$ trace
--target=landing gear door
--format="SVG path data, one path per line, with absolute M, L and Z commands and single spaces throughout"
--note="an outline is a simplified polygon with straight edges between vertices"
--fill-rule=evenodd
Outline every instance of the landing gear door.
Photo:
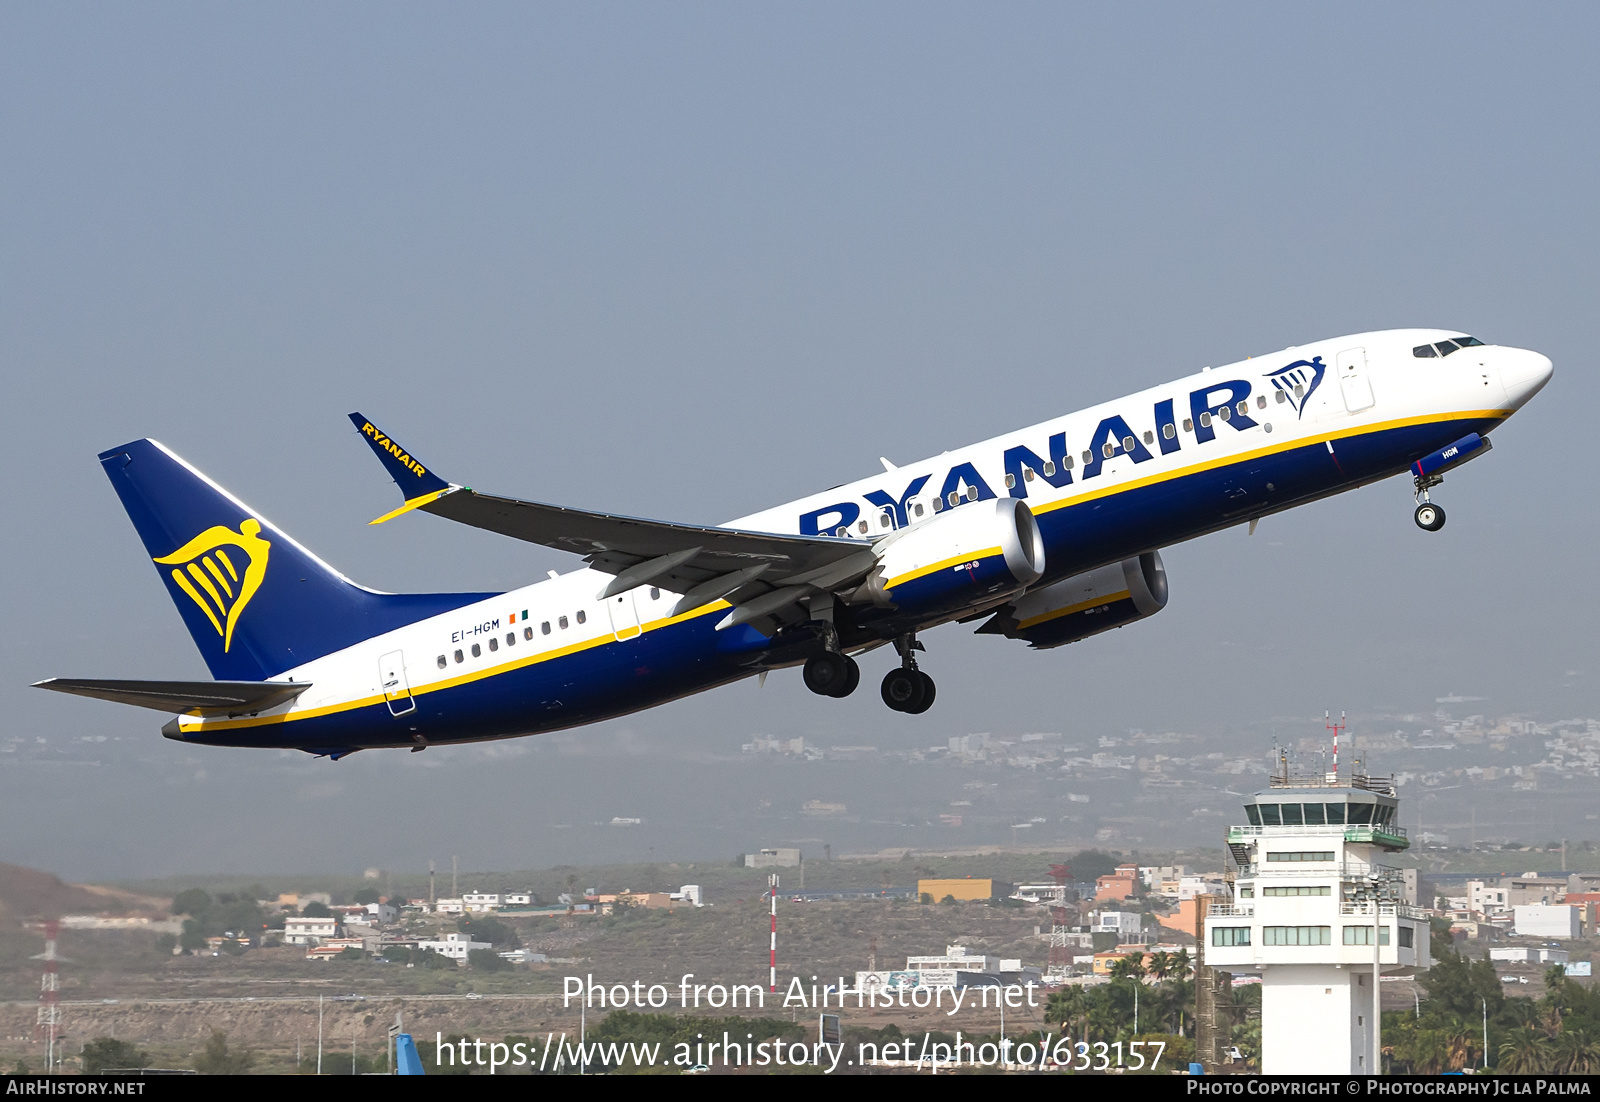
M 634 598 L 637 590 L 630 590 L 625 593 L 612 596 L 606 601 L 614 634 L 620 642 L 637 637 L 641 632 L 639 620 Z
M 1357 413 L 1374 406 L 1374 398 L 1368 373 L 1364 347 L 1338 352 L 1336 363 L 1340 387 L 1347 412 Z
M 409 713 L 415 710 L 415 702 L 411 695 L 405 673 L 403 652 L 398 650 L 384 655 L 379 660 L 381 690 L 391 714 L 398 717 Z

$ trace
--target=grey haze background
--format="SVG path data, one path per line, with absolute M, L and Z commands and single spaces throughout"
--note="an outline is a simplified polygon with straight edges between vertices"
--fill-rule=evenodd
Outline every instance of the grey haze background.
M 907 6 L 903 5 L 51 5 L 0 8 L 0 361 L 4 368 L 3 739 L 29 749 L 0 763 L 0 858 L 80 876 L 412 867 L 459 852 L 465 867 L 525 867 L 569 860 L 721 857 L 759 844 L 739 809 L 830 794 L 727 760 L 755 732 L 906 748 L 970 731 L 1210 730 L 1240 753 L 1267 753 L 1269 717 L 1320 717 L 1322 708 L 1425 711 L 1451 690 L 1549 718 L 1595 713 L 1592 448 L 1597 242 L 1597 9 L 1586 5 Z M 844 703 L 810 697 L 790 672 L 564 736 L 417 755 L 371 752 L 336 764 L 287 753 L 184 749 L 158 737 L 161 716 L 27 689 L 43 676 L 203 677 L 207 675 L 94 457 L 140 435 L 158 437 L 356 579 L 392 589 L 511 588 L 576 560 L 422 516 L 371 529 L 395 491 L 343 417 L 360 408 L 449 477 L 500 493 L 710 523 L 923 456 L 1212 365 L 1330 335 L 1402 325 L 1451 326 L 1553 356 L 1555 382 L 1443 491 L 1450 526 L 1432 537 L 1412 526 L 1409 486 L 1398 480 L 1165 552 L 1175 599 L 1158 619 L 1052 654 L 949 626 L 927 637 L 939 706 L 920 719 L 888 713 L 873 690 L 887 658 L 869 660 L 864 690 Z M 593 828 L 613 815 L 644 815 L 644 833 Z

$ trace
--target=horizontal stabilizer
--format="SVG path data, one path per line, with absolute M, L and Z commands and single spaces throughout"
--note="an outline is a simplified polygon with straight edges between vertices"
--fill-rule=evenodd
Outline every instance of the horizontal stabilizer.
M 48 679 L 33 685 L 40 688 L 169 712 L 213 716 L 253 714 L 293 700 L 309 688 L 310 682 L 88 680 L 83 679 Z

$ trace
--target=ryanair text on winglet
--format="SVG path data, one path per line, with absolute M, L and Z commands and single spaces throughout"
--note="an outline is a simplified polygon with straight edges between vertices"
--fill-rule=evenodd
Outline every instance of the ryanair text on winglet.
M 362 429 L 363 434 L 372 437 L 377 446 L 384 448 L 397 458 L 400 463 L 419 477 L 424 476 L 428 472 L 399 446 L 369 422 L 364 422 Z

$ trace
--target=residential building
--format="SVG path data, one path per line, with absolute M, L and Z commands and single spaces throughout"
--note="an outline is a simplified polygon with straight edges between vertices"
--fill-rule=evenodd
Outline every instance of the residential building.
M 464 914 L 466 909 L 463 898 L 444 898 L 436 901 L 433 905 L 434 912 L 441 914 Z
M 418 949 L 434 951 L 457 961 L 465 961 L 470 951 L 478 949 L 492 949 L 491 943 L 474 941 L 467 933 L 449 932 L 440 940 L 418 939 Z
M 1536 873 L 1529 873 L 1519 877 L 1511 877 L 1503 881 L 1507 889 L 1507 907 L 1512 908 L 1522 905 L 1552 905 L 1569 891 L 1567 877 L 1541 876 Z
M 679 892 L 671 893 L 670 897 L 673 901 L 687 903 L 694 907 L 703 907 L 702 887 L 696 884 L 681 885 Z
M 506 892 L 503 897 L 503 906 L 532 906 L 535 901 L 535 896 L 530 890 Z
M 1508 901 L 1508 889 L 1498 881 L 1478 880 L 1468 880 L 1467 885 L 1466 910 L 1486 916 L 1503 914 L 1511 910 Z
M 944 971 L 995 973 L 1000 972 L 1000 959 L 982 954 L 971 954 L 964 945 L 949 945 L 942 956 L 908 956 L 906 970 L 915 972 Z
M 318 945 L 325 939 L 337 936 L 338 930 L 338 920 L 331 915 L 324 917 L 292 916 L 285 919 L 283 942 L 289 945 Z
M 1091 929 L 1091 933 L 1115 933 L 1121 942 L 1132 942 L 1135 935 L 1140 934 L 1143 928 L 1143 915 L 1135 912 L 1103 911 L 1094 915 Z
M 1119 865 L 1113 873 L 1097 878 L 1094 897 L 1098 901 L 1115 901 L 1129 898 L 1138 894 L 1140 883 L 1138 866 L 1131 864 Z

